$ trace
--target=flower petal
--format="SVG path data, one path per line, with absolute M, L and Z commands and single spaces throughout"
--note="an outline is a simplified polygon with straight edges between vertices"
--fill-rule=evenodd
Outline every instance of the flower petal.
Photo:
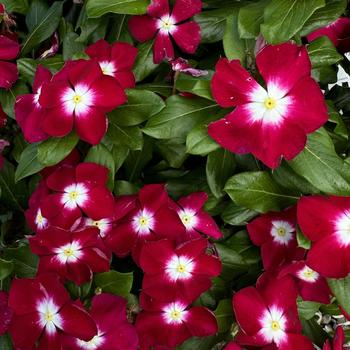
M 165 15 L 168 15 L 169 13 L 169 5 L 168 0 L 152 0 L 150 5 L 148 6 L 147 11 L 148 15 L 152 17 L 155 17 L 159 18 Z
M 160 32 L 156 36 L 153 48 L 153 60 L 155 64 L 161 63 L 164 59 L 172 59 L 175 57 L 173 45 L 168 34 L 164 34 Z
M 201 38 L 200 31 L 200 27 L 198 23 L 193 21 L 187 22 L 182 24 L 176 25 L 176 29 L 170 34 L 174 39 L 176 43 L 181 49 L 183 51 L 187 53 L 194 54 L 200 42 Z
M 131 34 L 137 41 L 144 42 L 149 40 L 153 38 L 155 35 L 157 31 L 156 19 L 151 17 L 147 15 L 143 15 L 141 16 L 133 16 L 129 19 L 128 26 L 129 30 Z
M 18 70 L 16 64 L 10 62 L 0 61 L 0 88 L 3 88 L 8 89 L 17 81 L 18 77 Z
M 16 58 L 19 52 L 20 46 L 17 41 L 13 40 L 12 40 L 6 36 L 2 35 L 0 35 L 0 60 L 12 60 Z
M 202 8 L 202 1 L 200 0 L 176 0 L 171 14 L 177 23 L 181 22 L 187 19 L 192 17 L 197 14 L 201 12 Z

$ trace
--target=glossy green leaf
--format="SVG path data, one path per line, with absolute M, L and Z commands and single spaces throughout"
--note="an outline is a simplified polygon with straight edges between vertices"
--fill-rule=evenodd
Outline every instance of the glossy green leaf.
M 219 333 L 228 331 L 231 328 L 233 321 L 232 298 L 220 300 L 218 305 L 214 312 L 218 325 L 218 329 Z
M 108 141 L 115 145 L 119 145 L 128 146 L 132 150 L 141 150 L 143 145 L 143 136 L 141 131 L 138 126 L 132 126 L 128 127 L 120 126 L 115 123 L 111 121 L 109 124 L 108 131 L 105 137 Z
M 192 129 L 188 134 L 186 139 L 186 143 L 187 153 L 195 155 L 200 155 L 204 156 L 215 150 L 219 149 L 220 147 L 208 134 L 207 129 L 207 125 L 199 124 Z
M 241 226 L 245 225 L 250 221 L 256 216 L 259 214 L 256 211 L 241 207 L 232 202 L 227 205 L 227 206 L 223 212 L 222 211 L 221 217 L 225 223 L 227 223 L 234 226 Z
M 133 71 L 135 76 L 136 82 L 140 82 L 153 72 L 159 65 L 153 63 L 153 41 L 149 40 L 144 43 L 140 43 L 137 47 L 138 51 L 137 57 L 134 66 Z
M 117 295 L 124 297 L 127 297 L 130 292 L 132 286 L 133 280 L 133 272 L 127 273 L 122 273 L 114 270 L 110 270 L 109 272 L 100 273 L 95 275 L 93 280 L 94 286 L 101 291 Z
M 176 81 L 176 90 L 183 92 L 188 92 L 193 94 L 210 100 L 214 100 L 211 93 L 211 89 L 210 82 L 211 84 L 212 73 L 202 77 L 194 77 L 190 75 L 186 74 L 180 74 Z
M 1 281 L 9 276 L 12 272 L 14 268 L 14 265 L 12 261 L 5 260 L 0 258 L 0 281 Z
M 338 279 L 332 279 L 328 278 L 327 280 L 330 288 L 334 296 L 336 297 L 337 301 L 348 314 L 350 314 L 350 275 L 349 277 Z
M 22 14 L 26 14 L 29 8 L 29 0 L 3 0 L 0 2 L 5 5 L 6 11 L 10 12 L 16 12 Z
M 148 6 L 150 2 L 149 0 L 87 0 L 86 6 L 86 10 L 88 17 L 100 17 L 105 14 L 110 12 L 119 14 L 140 15 L 145 14 Z
M 26 17 L 26 24 L 29 31 L 30 32 L 38 25 L 45 16 L 47 12 L 49 7 L 47 1 L 43 0 L 33 0 L 30 5 L 29 10 Z
M 17 168 L 15 174 L 15 181 L 17 182 L 22 179 L 26 177 L 37 173 L 45 167 L 45 166 L 41 164 L 38 160 L 38 145 L 36 144 L 31 144 L 25 148 L 20 157 L 20 160 Z
M 224 51 L 226 56 L 229 60 L 238 59 L 243 65 L 246 54 L 246 49 L 245 40 L 241 39 L 238 33 L 238 11 L 234 11 L 234 13 L 228 17 L 227 17 L 224 35 L 223 40 Z

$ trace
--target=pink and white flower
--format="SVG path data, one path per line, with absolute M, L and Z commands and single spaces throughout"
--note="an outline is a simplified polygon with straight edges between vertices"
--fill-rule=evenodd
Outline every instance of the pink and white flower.
M 281 212 L 272 212 L 263 214 L 256 218 L 247 225 L 248 234 L 254 244 L 261 247 L 261 253 L 263 264 L 265 269 L 275 269 L 284 264 L 296 260 L 302 259 L 305 254 L 305 250 L 298 247 L 296 236 L 296 207 L 292 207 Z
M 50 136 L 42 129 L 45 112 L 39 101 L 43 84 L 47 83 L 51 80 L 52 76 L 51 72 L 47 69 L 40 65 L 39 65 L 36 71 L 33 84 L 33 94 L 18 95 L 16 99 L 15 110 L 16 119 L 22 130 L 25 139 L 30 143 L 37 142 L 47 139 Z
M 193 336 L 203 337 L 215 334 L 218 329 L 216 318 L 212 312 L 205 308 L 200 306 L 191 307 L 180 299 L 166 302 L 161 302 L 153 300 L 144 294 L 141 297 L 141 305 L 143 309 L 136 319 L 136 327 L 139 337 L 141 350 L 148 350 L 158 346 L 172 349 L 186 340 Z
M 233 296 L 233 307 L 235 312 L 236 318 L 241 330 L 236 337 L 236 341 L 241 345 L 265 347 L 266 346 L 274 346 L 279 350 L 291 350 L 295 349 L 314 350 L 313 343 L 301 334 L 301 324 L 298 316 L 296 300 L 298 292 L 294 282 L 290 277 L 287 276 L 280 279 L 273 279 L 268 283 L 259 288 L 249 287 L 242 289 Z
M 110 76 L 104 75 L 98 63 L 94 60 L 87 61 L 83 60 L 69 61 L 60 72 L 55 75 L 50 83 L 45 83 L 40 95 L 39 102 L 45 110 L 45 115 L 43 123 L 43 128 L 44 132 L 51 136 L 60 137 L 64 136 L 70 133 L 74 127 L 79 137 L 83 140 L 94 145 L 99 143 L 106 132 L 108 124 L 106 114 L 118 106 L 126 102 L 126 96 L 123 89 L 119 84 L 117 80 Z
M 140 267 L 144 270 L 144 275 L 142 289 L 145 293 L 157 300 L 181 299 L 189 303 L 197 299 L 200 295 L 211 287 L 211 278 L 219 275 L 221 271 L 221 263 L 219 258 L 209 253 L 209 245 L 207 239 L 201 238 L 184 243 L 178 246 L 172 241 L 166 239 L 147 243 L 143 246 L 140 257 Z
M 202 0 L 176 0 L 172 11 L 170 12 L 168 0 L 153 0 L 147 9 L 147 15 L 137 16 L 133 16 L 129 21 L 129 29 L 133 37 L 140 42 L 148 41 L 155 37 L 153 49 L 153 57 L 154 63 L 161 63 L 165 58 L 172 59 L 175 57 L 173 45 L 171 39 L 172 38 L 182 51 L 187 53 L 194 54 L 200 42 L 200 26 L 194 21 L 186 21 L 201 11 L 202 5 Z
M 30 247 L 33 253 L 39 255 L 38 274 L 53 272 L 58 274 L 62 277 L 80 284 L 90 281 L 94 272 L 105 272 L 109 270 L 110 266 L 110 256 L 106 253 L 104 245 L 100 239 L 96 228 L 88 228 L 78 231 L 66 231 L 60 228 L 50 227 L 49 229 L 41 231 L 34 236 L 29 237 Z
M 299 200 L 298 207 L 298 222 L 305 236 L 312 241 L 311 248 L 308 253 L 306 261 L 307 265 L 325 277 L 340 278 L 347 276 L 350 271 L 350 197 L 324 196 L 313 196 L 303 197 Z
M 96 59 L 100 66 L 103 74 L 111 76 L 115 78 L 123 88 L 131 88 L 135 87 L 135 78 L 132 70 L 137 54 L 137 49 L 128 43 L 121 42 L 117 42 L 111 45 L 105 40 L 102 39 L 87 47 L 85 51 L 90 58 Z
M 87 341 L 95 335 L 97 331 L 95 323 L 84 309 L 71 301 L 68 293 L 55 275 L 43 275 L 32 279 L 17 279 L 13 280 L 9 294 L 9 304 L 14 313 L 9 331 L 11 335 L 15 348 L 22 349 L 33 349 L 36 342 L 39 342 L 39 349 L 61 350 L 61 341 L 62 335 L 70 335 L 78 338 Z
M 209 125 L 208 132 L 211 137 L 226 149 L 239 154 L 251 153 L 271 168 L 276 168 L 283 157 L 288 160 L 292 159 L 303 150 L 306 142 L 306 135 L 316 130 L 324 124 L 328 118 L 327 110 L 322 93 L 318 85 L 311 77 L 311 65 L 306 48 L 292 43 L 286 43 L 274 46 L 270 45 L 263 48 L 256 57 L 257 66 L 266 83 L 266 90 L 241 66 L 238 60 L 229 61 L 223 58 L 218 61 L 212 81 L 212 93 L 219 105 L 225 108 L 236 107 L 233 111 L 224 118 Z

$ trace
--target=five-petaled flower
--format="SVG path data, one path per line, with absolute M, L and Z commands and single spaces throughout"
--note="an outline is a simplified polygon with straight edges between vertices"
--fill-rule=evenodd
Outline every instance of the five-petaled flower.
M 43 85 L 39 99 L 39 103 L 45 110 L 45 115 L 43 121 L 43 131 L 51 136 L 60 137 L 64 136 L 70 133 L 74 127 L 79 137 L 83 140 L 93 145 L 98 144 L 106 133 L 108 123 L 105 112 L 109 112 L 126 101 L 126 96 L 123 89 L 115 78 L 111 76 L 103 74 L 100 65 L 94 60 L 79 60 L 77 61 L 68 61 L 60 72 L 55 75 L 50 82 Z
M 311 64 L 306 48 L 292 43 L 286 43 L 274 46 L 270 45 L 263 48 L 256 57 L 256 62 L 260 73 L 266 82 L 267 90 L 258 84 L 240 64 L 238 60 L 229 61 L 223 58 L 218 61 L 212 83 L 212 92 L 217 102 L 223 107 L 237 107 L 224 118 L 209 125 L 208 131 L 210 136 L 226 149 L 239 154 L 251 153 L 271 168 L 276 168 L 280 163 L 282 156 L 288 160 L 292 159 L 302 151 L 306 142 L 306 135 L 321 127 L 328 119 L 327 110 L 321 90 L 317 83 L 311 78 Z
M 129 21 L 129 29 L 133 37 L 137 40 L 141 42 L 147 41 L 151 39 L 155 36 L 155 40 L 153 48 L 153 59 L 155 63 L 160 63 L 164 58 L 171 59 L 175 58 L 174 50 L 171 38 L 173 38 L 175 42 L 180 48 L 184 52 L 192 54 L 196 51 L 201 39 L 200 32 L 200 25 L 194 21 L 185 21 L 201 11 L 202 5 L 202 0 L 176 0 L 172 12 L 170 12 L 168 0 L 153 0 L 147 9 L 147 15 L 137 16 L 133 16 Z

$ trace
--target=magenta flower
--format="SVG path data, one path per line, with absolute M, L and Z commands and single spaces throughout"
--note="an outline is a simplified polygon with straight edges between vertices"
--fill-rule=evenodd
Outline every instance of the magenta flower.
M 298 316 L 296 300 L 298 294 L 295 284 L 289 276 L 279 279 L 273 279 L 261 288 L 247 287 L 237 292 L 233 297 L 233 306 L 237 321 L 241 329 L 236 338 L 238 344 L 258 347 L 270 346 L 280 350 L 293 350 L 297 349 L 310 350 L 315 350 L 312 344 L 306 337 L 301 334 L 302 327 Z
M 322 350 L 342 350 L 346 348 L 344 347 L 343 346 L 343 345 L 345 341 L 345 336 L 343 328 L 340 326 L 338 326 L 335 333 L 332 344 L 331 344 L 329 340 L 326 340 L 325 344 L 323 346 Z
M 40 349 L 61 350 L 61 341 L 62 335 L 70 335 L 86 341 L 90 340 L 97 332 L 95 323 L 84 309 L 71 301 L 68 293 L 55 275 L 43 275 L 32 279 L 17 279 L 13 280 L 9 294 L 9 304 L 14 313 L 12 321 L 9 329 L 15 348 L 20 349 L 33 349 L 37 341 Z
M 312 241 L 311 248 L 308 253 L 306 261 L 307 265 L 325 277 L 336 278 L 341 278 L 347 276 L 350 271 L 350 197 L 342 197 L 332 196 L 326 197 L 316 195 L 301 198 L 298 204 L 298 222 L 305 236 Z
M 199 77 L 203 76 L 208 75 L 208 71 L 194 68 L 191 66 L 187 60 L 180 57 L 177 58 L 168 62 L 171 64 L 173 72 L 179 72 L 191 75 L 195 77 Z
M 41 141 L 49 138 L 49 135 L 43 131 L 43 122 L 45 115 L 45 111 L 42 107 L 39 101 L 43 84 L 50 82 L 52 75 L 50 71 L 39 64 L 34 78 L 33 89 L 33 94 L 18 95 L 16 99 L 15 110 L 16 119 L 21 129 L 26 140 L 31 143 Z
M 46 185 L 53 193 L 48 195 L 41 201 L 40 207 L 43 217 L 47 218 L 52 225 L 65 228 L 70 228 L 76 220 L 82 218 L 82 211 L 93 220 L 97 220 L 114 215 L 114 199 L 110 191 L 106 188 L 106 184 L 108 176 L 108 169 L 95 163 L 90 163 L 86 162 L 74 167 L 66 165 L 60 167 L 46 178 Z
M 261 247 L 261 253 L 263 264 L 265 269 L 276 269 L 281 265 L 292 261 L 302 259 L 305 253 L 304 249 L 298 247 L 296 237 L 296 208 L 292 207 L 281 212 L 272 212 L 263 214 L 256 218 L 247 225 L 247 228 L 250 238 L 254 244 Z
M 78 338 L 70 337 L 65 337 L 63 344 L 63 349 L 76 350 L 136 350 L 138 347 L 138 336 L 134 327 L 127 321 L 126 304 L 127 304 L 126 300 L 118 296 L 105 293 L 103 293 L 93 297 L 90 315 L 95 322 L 98 330 L 94 337 L 88 341 L 85 341 Z
M 0 335 L 3 335 L 8 330 L 12 317 L 13 313 L 11 308 L 9 307 L 8 302 L 8 293 L 6 292 L 0 291 Z
M 229 342 L 231 343 L 228 343 L 226 347 L 225 346 L 224 350 L 242 350 L 242 349 L 238 344 L 234 342 Z
M 266 82 L 267 90 L 258 84 L 240 64 L 238 60 L 229 61 L 225 58 L 218 61 L 212 83 L 212 93 L 218 103 L 224 108 L 237 107 L 224 118 L 209 125 L 208 134 L 224 148 L 239 154 L 251 153 L 271 168 L 276 168 L 283 157 L 290 160 L 302 151 L 306 142 L 306 135 L 316 130 L 324 124 L 328 118 L 327 110 L 322 93 L 318 85 L 311 77 L 311 65 L 306 48 L 298 46 L 292 43 L 286 43 L 275 46 L 267 46 L 260 51 L 255 59 L 260 73 Z
M 17 41 L 12 39 L 9 37 L 0 34 L 0 88 L 4 88 L 8 89 L 12 87 L 13 84 L 17 81 L 18 77 L 18 70 L 16 64 L 8 61 L 14 60 L 17 56 L 19 52 L 20 47 Z
M 204 234 L 210 237 L 217 239 L 221 238 L 222 234 L 217 225 L 211 216 L 202 209 L 204 205 L 208 198 L 207 194 L 204 192 L 197 192 L 189 195 L 185 197 L 180 198 L 177 202 L 173 202 L 172 205 L 174 209 L 178 214 L 182 222 L 186 229 L 186 240 L 200 237 L 200 234 Z
M 103 74 L 114 77 L 123 88 L 131 88 L 135 87 L 135 78 L 132 70 L 137 54 L 137 49 L 128 43 L 121 42 L 117 42 L 112 45 L 102 39 L 87 47 L 85 51 L 90 58 L 96 59 L 99 64 Z
M 129 29 L 133 37 L 137 40 L 141 42 L 147 41 L 151 39 L 155 36 L 155 40 L 153 48 L 153 57 L 154 63 L 161 63 L 165 58 L 172 59 L 175 57 L 174 50 L 171 38 L 173 38 L 175 42 L 184 53 L 194 54 L 200 42 L 200 26 L 194 21 L 185 21 L 201 11 L 202 5 L 202 0 L 176 0 L 172 12 L 170 12 L 168 0 L 153 0 L 147 10 L 147 15 L 137 16 L 132 16 L 129 22 Z
M 129 197 L 130 201 L 135 203 L 130 206 L 135 205 L 128 215 L 117 222 L 115 227 L 110 233 L 106 240 L 107 245 L 117 256 L 125 256 L 131 251 L 135 261 L 138 262 L 141 249 L 143 245 L 146 241 L 152 241 L 164 238 L 176 239 L 184 236 L 184 228 L 176 212 L 169 207 L 169 198 L 164 186 L 160 184 L 145 185 L 140 191 L 137 197 Z
M 318 29 L 314 31 L 307 35 L 308 42 L 310 42 L 321 36 L 327 36 L 331 40 L 338 51 L 342 53 L 346 53 L 350 51 L 350 19 L 346 17 L 341 17 L 332 23 L 324 27 Z
M 293 276 L 298 288 L 298 291 L 303 300 L 310 301 L 318 302 L 326 304 L 330 304 L 330 295 L 331 293 L 327 283 L 326 279 L 318 273 L 312 269 L 303 261 L 296 261 L 282 268 L 280 274 L 279 272 L 279 277 L 282 277 L 289 274 L 289 275 Z
M 192 336 L 203 337 L 216 334 L 218 330 L 216 318 L 212 312 L 205 308 L 200 306 L 191 307 L 185 302 L 179 299 L 168 302 L 161 302 L 151 299 L 143 293 L 141 296 L 141 306 L 144 310 L 137 316 L 136 323 L 136 328 L 139 336 L 140 348 L 144 350 L 148 350 L 158 346 L 172 349 Z
M 195 240 L 189 241 L 177 247 L 174 242 L 166 239 L 147 243 L 143 246 L 140 257 L 140 266 L 143 270 L 145 274 L 143 280 L 142 289 L 145 293 L 159 301 L 162 300 L 177 299 L 181 298 L 184 301 L 190 303 L 197 299 L 200 295 L 211 287 L 211 278 L 219 275 L 221 271 L 221 263 L 219 258 L 207 252 L 209 245 L 207 239 L 200 238 Z
M 110 76 L 104 75 L 98 63 L 93 60 L 88 61 L 82 60 L 76 61 L 69 61 L 59 73 L 54 76 L 51 82 L 45 83 L 39 98 L 39 102 L 45 110 L 45 117 L 43 123 L 43 128 L 44 132 L 51 136 L 60 137 L 64 136 L 70 133 L 74 127 L 79 137 L 83 140 L 94 145 L 99 143 L 106 132 L 107 128 L 107 122 L 106 113 L 112 110 L 126 101 L 126 97 L 124 91 L 116 79 Z

